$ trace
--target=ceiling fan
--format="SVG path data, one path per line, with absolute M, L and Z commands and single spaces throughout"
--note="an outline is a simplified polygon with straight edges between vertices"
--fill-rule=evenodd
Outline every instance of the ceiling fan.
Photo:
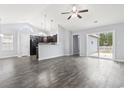
M 71 15 L 67 18 L 68 20 L 72 17 L 78 17 L 80 20 L 82 17 L 82 16 L 78 14 L 81 13 L 88 12 L 88 9 L 82 10 L 78 10 L 76 6 L 74 5 L 73 4 L 72 10 L 69 12 L 64 12 L 60 14 L 68 14 L 72 13 L 72 15 Z

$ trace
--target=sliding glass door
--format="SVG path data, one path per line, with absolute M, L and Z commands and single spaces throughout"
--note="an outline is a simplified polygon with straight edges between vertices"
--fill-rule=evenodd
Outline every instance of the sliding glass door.
M 89 34 L 87 40 L 87 52 L 88 56 L 96 57 L 103 58 L 112 59 L 112 56 L 113 52 L 112 54 L 113 41 L 112 43 L 113 39 L 113 33 L 111 32 L 101 32 L 103 33 L 99 33 Z
M 112 49 L 113 44 L 112 40 L 113 42 L 112 38 L 113 40 L 113 36 L 112 32 L 108 32 L 106 33 L 100 33 L 99 36 L 99 57 L 102 58 L 107 58 L 112 59 Z

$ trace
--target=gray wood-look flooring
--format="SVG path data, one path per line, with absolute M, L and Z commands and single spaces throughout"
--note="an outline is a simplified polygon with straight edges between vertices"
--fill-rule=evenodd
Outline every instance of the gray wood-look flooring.
M 62 57 L 51 59 L 46 60 L 42 61 L 38 61 L 35 59 L 31 57 L 24 57 L 20 58 L 14 58 L 0 59 L 0 87 L 9 88 L 48 88 L 46 87 L 51 88 L 96 88 L 103 87 L 101 88 L 112 87 L 124 87 L 124 63 L 119 63 L 111 61 L 100 59 L 93 58 L 79 57 Z

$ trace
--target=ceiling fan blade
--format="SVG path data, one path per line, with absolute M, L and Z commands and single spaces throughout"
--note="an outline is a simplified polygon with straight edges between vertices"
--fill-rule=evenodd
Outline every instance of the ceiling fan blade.
M 63 14 L 68 14 L 72 12 L 62 12 L 64 13 L 60 13 Z
M 86 10 L 79 10 L 78 13 L 88 12 L 87 8 Z
M 67 18 L 69 20 L 70 19 L 72 15 Z
M 82 15 L 81 17 L 78 13 L 77 16 L 77 17 L 81 19 L 82 17 Z

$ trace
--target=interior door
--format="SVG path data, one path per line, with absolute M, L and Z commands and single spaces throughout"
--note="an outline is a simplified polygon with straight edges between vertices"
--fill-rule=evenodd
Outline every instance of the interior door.
M 38 49 L 37 51 L 38 46 L 38 42 L 39 38 L 38 36 L 30 36 L 30 55 L 37 55 Z
M 75 55 L 79 54 L 79 40 L 78 35 L 73 35 L 73 55 Z

